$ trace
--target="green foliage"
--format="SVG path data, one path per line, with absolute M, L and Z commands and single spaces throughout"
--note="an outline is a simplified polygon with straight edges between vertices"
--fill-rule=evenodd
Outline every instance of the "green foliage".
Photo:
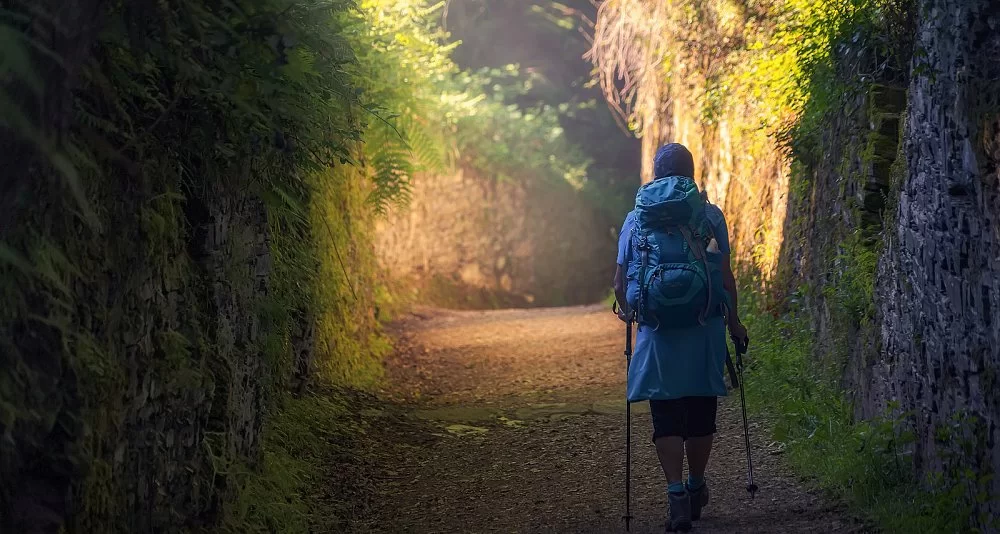
M 453 55 L 462 68 L 493 78 L 483 85 L 490 96 L 501 93 L 506 104 L 516 104 L 524 111 L 551 108 L 558 111 L 558 123 L 564 131 L 562 135 L 568 143 L 583 150 L 591 163 L 587 169 L 588 188 L 599 190 L 604 199 L 613 194 L 634 194 L 639 167 L 639 142 L 619 128 L 609 109 L 601 100 L 600 90 L 591 84 L 592 65 L 581 53 L 587 49 L 598 7 L 588 0 L 543 0 L 531 2 L 511 2 L 507 0 L 463 0 L 451 2 L 447 15 L 447 26 L 452 38 L 462 42 Z M 613 218 L 618 219 L 622 212 L 616 212 Z
M 359 55 L 358 70 L 361 89 L 367 99 L 380 105 L 373 112 L 364 150 L 365 161 L 369 165 L 378 188 L 373 191 L 372 198 L 379 210 L 384 210 L 392 198 L 406 200 L 413 172 L 421 170 L 439 170 L 446 163 L 441 149 L 446 146 L 445 123 L 438 112 L 442 91 L 442 82 L 452 74 L 454 67 L 448 56 L 449 49 L 442 45 L 443 34 L 432 22 L 432 16 L 443 4 L 432 6 L 423 1 L 366 0 L 360 3 L 364 23 L 354 29 L 353 40 Z
M 467 164 L 492 174 L 499 180 L 514 180 L 526 177 L 557 182 L 565 181 L 578 190 L 587 185 L 587 172 L 591 162 L 579 147 L 567 141 L 559 116 L 569 110 L 568 103 L 558 107 L 542 104 L 535 108 L 526 108 L 509 103 L 517 93 L 517 67 L 512 65 L 503 70 L 495 69 L 483 70 L 475 74 L 466 74 L 461 79 L 464 86 L 491 88 L 490 95 L 483 98 L 458 119 L 458 149 Z
M 883 418 L 870 421 L 855 420 L 851 403 L 843 398 L 838 371 L 822 368 L 811 361 L 813 335 L 801 310 L 795 308 L 787 315 L 776 317 L 764 310 L 764 296 L 749 289 L 741 292 L 741 316 L 752 337 L 746 387 L 749 409 L 764 416 L 773 424 L 773 437 L 799 473 L 839 498 L 846 498 L 853 509 L 888 532 L 966 532 L 972 520 L 972 502 L 988 498 L 989 478 L 968 476 L 968 468 L 956 457 L 922 484 L 911 472 L 911 452 L 914 435 L 909 414 L 900 412 L 898 406 L 891 406 Z M 940 432 L 941 444 L 950 446 L 975 435 L 970 422 L 956 421 L 956 425 Z
M 363 209 L 369 189 L 360 186 L 364 170 L 350 167 L 341 167 L 318 176 L 309 218 L 313 229 L 319 266 L 312 288 L 315 301 L 317 370 L 323 379 L 334 383 L 359 387 L 373 387 L 382 377 L 381 359 L 390 348 L 379 328 L 374 315 L 376 287 L 381 284 L 373 248 L 373 214 L 365 214 Z
M 265 434 L 260 468 L 252 470 L 240 465 L 230 466 L 242 488 L 235 503 L 226 508 L 220 531 L 239 533 L 299 533 L 344 531 L 358 504 L 352 501 L 362 489 L 351 487 L 359 482 L 350 476 L 358 469 L 355 461 L 343 460 L 356 454 L 357 443 L 366 431 L 354 412 L 358 405 L 336 391 L 322 390 L 297 398 L 289 398 L 273 414 Z
M 862 231 L 858 229 L 839 245 L 834 263 L 837 281 L 824 287 L 823 292 L 831 301 L 837 313 L 836 320 L 842 325 L 852 324 L 857 325 L 866 324 L 874 318 L 874 304 L 875 276 L 877 268 L 879 247 L 871 240 L 862 238 Z
M 877 80 L 894 82 L 906 76 L 913 26 L 911 0 L 839 0 L 834 2 L 796 1 L 784 23 L 778 26 L 777 38 L 785 43 L 783 57 L 766 60 L 774 74 L 769 79 L 784 80 L 779 63 L 790 63 L 793 75 L 785 81 L 775 81 L 772 86 L 780 88 L 775 94 L 778 100 L 787 103 L 796 114 L 797 121 L 783 126 L 788 130 L 783 135 L 798 159 L 808 162 L 820 159 L 819 144 L 832 113 L 843 110 L 848 101 Z
M 366 136 L 366 162 L 371 165 L 373 178 L 377 186 L 370 198 L 382 213 L 384 212 L 390 199 L 407 200 L 409 195 L 410 177 L 416 168 L 415 157 L 409 150 L 402 133 L 388 125 L 379 123 L 370 130 Z
M 374 121 L 366 138 L 365 158 L 378 169 L 376 180 L 383 190 L 405 199 L 412 173 L 419 171 L 442 171 L 454 165 L 468 165 L 500 180 L 552 180 L 568 182 L 578 189 L 585 187 L 590 162 L 579 147 L 567 141 L 559 116 L 570 112 L 570 104 L 522 106 L 514 102 L 531 89 L 532 79 L 521 77 L 517 65 L 481 69 L 476 72 L 461 72 L 450 56 L 458 43 L 446 44 L 447 34 L 440 29 L 438 18 L 445 3 L 432 3 L 425 0 L 365 0 L 361 5 L 367 24 L 364 35 L 359 36 L 359 58 L 365 83 L 364 94 L 394 112 Z M 376 202 L 384 208 L 385 203 L 376 197 Z
M 995 504 L 1000 497 L 992 493 L 992 482 L 995 475 L 988 466 L 974 466 L 969 464 L 969 458 L 976 458 L 977 452 L 989 448 L 986 440 L 988 429 L 984 421 L 977 417 L 966 413 L 954 413 L 947 424 L 937 427 L 934 438 L 935 444 L 941 451 L 940 459 L 943 469 L 930 474 L 928 483 L 941 498 L 924 504 L 925 510 L 946 525 L 943 530 L 960 532 L 977 526 L 976 531 L 991 531 L 1000 527 L 1000 518 L 989 516 L 987 510 L 991 503 Z

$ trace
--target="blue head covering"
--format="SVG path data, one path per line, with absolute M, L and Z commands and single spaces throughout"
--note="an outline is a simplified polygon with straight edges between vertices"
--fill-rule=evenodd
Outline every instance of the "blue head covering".
M 660 178 L 672 176 L 694 177 L 694 164 L 692 155 L 686 147 L 678 143 L 670 143 L 662 146 L 658 149 L 654 158 L 654 178 Z

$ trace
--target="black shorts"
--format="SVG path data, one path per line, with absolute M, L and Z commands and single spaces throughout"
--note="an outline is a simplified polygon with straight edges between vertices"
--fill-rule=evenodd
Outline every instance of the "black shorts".
M 654 432 L 653 441 L 661 437 L 678 436 L 684 439 L 708 436 L 716 433 L 716 419 L 718 398 L 714 396 L 708 397 L 686 397 L 669 400 L 649 400 Z

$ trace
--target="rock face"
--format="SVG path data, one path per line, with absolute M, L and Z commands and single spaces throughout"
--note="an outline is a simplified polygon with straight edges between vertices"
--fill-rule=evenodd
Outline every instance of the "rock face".
M 518 305 L 553 305 L 591 303 L 605 297 L 613 275 L 616 221 L 607 220 L 597 209 L 591 208 L 568 183 L 532 183 L 529 179 L 500 181 L 470 169 L 460 169 L 452 173 L 419 175 L 414 177 L 410 205 L 394 209 L 377 223 L 376 245 L 380 263 L 392 277 L 414 281 L 420 286 L 435 281 L 440 285 L 452 286 L 456 292 L 482 290 L 508 296 L 508 303 Z M 447 301 L 440 304 L 462 305 L 461 301 Z
M 286 322 L 272 299 L 275 271 L 269 210 L 252 186 L 251 165 L 203 164 L 179 143 L 156 147 L 136 163 L 128 157 L 111 164 L 94 156 L 98 170 L 78 164 L 79 182 L 93 216 L 80 216 L 81 204 L 67 194 L 63 178 L 20 137 L 0 125 L 0 187 L 5 193 L 0 201 L 0 486 L 0 532 L 180 532 L 214 524 L 222 503 L 232 499 L 242 481 L 226 471 L 257 466 L 261 451 L 261 433 L 270 398 L 296 366 L 308 369 L 313 347 L 313 318 L 301 312 Z M 78 136 L 80 101 L 92 97 L 77 71 L 109 65 L 93 57 L 103 50 L 94 41 L 109 7 L 104 2 L 13 2 L 45 16 L 33 21 L 30 35 L 48 52 L 35 58 L 46 92 L 33 98 L 5 78 L 0 81 L 0 93 L 25 97 L 24 109 L 45 110 L 33 119 L 51 140 Z M 219 129 L 213 117 L 207 128 L 197 102 L 186 101 L 177 112 L 130 125 L 141 131 L 177 129 L 182 140 L 193 128 Z M 288 361 L 276 362 L 267 344 L 282 346 L 285 325 L 290 332 Z M 344 204 L 343 210 L 353 215 L 358 206 Z
M 75 326 L 70 332 L 46 331 L 46 346 L 31 343 L 42 324 L 23 316 L 8 333 L 11 352 L 6 354 L 0 376 L 18 386 L 3 389 L 3 399 L 16 409 L 2 425 L 5 436 L 0 494 L 0 528 L 16 532 L 56 532 L 62 526 L 81 531 L 122 532 L 176 531 L 182 525 L 194 526 L 210 521 L 219 500 L 229 496 L 228 478 L 217 474 L 214 462 L 221 458 L 252 466 L 258 459 L 268 380 L 258 310 L 269 291 L 271 264 L 264 204 L 236 189 L 189 192 L 185 206 L 165 195 L 120 194 L 116 200 L 141 209 L 124 211 L 96 237 L 66 245 L 65 253 L 86 264 L 82 276 L 65 275 L 72 283 L 67 296 L 77 303 L 72 315 L 62 319 Z M 59 198 L 59 192 L 42 187 L 34 190 L 35 198 Z M 41 298 L 37 313 L 54 314 Z M 5 236 L 20 246 L 22 237 L 13 232 Z M 28 368 L 19 368 L 30 356 L 37 362 Z M 44 384 L 44 388 L 17 388 L 34 383 Z M 34 220 L 21 218 L 19 225 L 36 224 Z
M 923 470 L 941 468 L 962 444 L 971 444 L 972 456 L 951 459 L 981 474 L 1000 471 L 1000 320 L 1000 184 L 997 177 L 1000 152 L 1000 5 L 990 0 L 927 0 L 920 2 L 916 49 L 924 52 L 914 56 L 904 143 L 906 174 L 899 191 L 897 222 L 886 232 L 885 253 L 880 262 L 877 289 L 882 347 L 866 375 L 865 415 L 877 415 L 891 401 L 898 402 L 903 410 L 912 410 L 918 436 L 916 455 Z M 1000 494 L 1000 479 L 993 480 L 992 495 Z M 990 513 L 1000 512 L 1000 504 L 993 502 Z M 937 430 L 952 429 L 944 438 Z

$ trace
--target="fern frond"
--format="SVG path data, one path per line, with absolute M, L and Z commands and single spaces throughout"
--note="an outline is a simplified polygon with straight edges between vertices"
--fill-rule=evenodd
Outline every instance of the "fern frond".
M 364 148 L 370 175 L 375 187 L 369 196 L 370 201 L 378 212 L 384 212 L 392 201 L 408 203 L 410 190 L 410 178 L 415 168 L 407 142 L 392 125 L 379 122 L 372 125 L 367 133 Z
M 408 113 L 400 117 L 400 125 L 405 139 L 410 148 L 414 164 L 418 170 L 427 171 L 441 170 L 445 165 L 445 156 L 444 149 L 446 145 L 446 141 L 441 134 L 441 124 L 435 124 L 421 116 L 414 113 Z

